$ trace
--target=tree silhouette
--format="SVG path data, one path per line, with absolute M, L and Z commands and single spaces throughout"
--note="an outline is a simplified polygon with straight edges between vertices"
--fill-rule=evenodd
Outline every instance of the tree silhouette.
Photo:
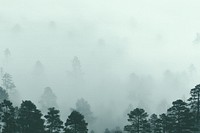
M 44 90 L 43 95 L 42 93 L 41 100 L 38 102 L 40 103 L 42 112 L 45 112 L 45 114 L 48 110 L 48 108 L 53 107 L 57 108 L 58 107 L 57 103 L 57 99 L 56 95 L 55 95 L 50 87 L 46 87 Z
M 5 91 L 1 86 L 0 89 L 0 103 L 4 101 L 4 100 L 8 100 L 9 97 L 7 91 L 6 93 L 6 89 Z
M 87 133 L 88 129 L 87 128 L 88 123 L 86 123 L 85 119 L 84 121 L 84 116 L 78 112 L 74 110 L 68 117 L 68 118 L 65 124 L 65 133 Z
M 159 119 L 158 116 L 156 114 L 152 114 L 150 118 L 151 127 L 152 133 L 162 133 L 162 125 L 160 117 Z
M 2 78 L 3 83 L 2 86 L 7 90 L 11 90 L 16 87 L 13 81 L 12 82 L 12 77 L 9 73 L 5 73 L 3 76 L 3 80 Z
M 132 133 L 132 132 L 141 133 L 145 131 L 146 129 L 147 131 L 149 127 L 147 126 L 149 126 L 147 122 L 147 119 L 148 115 L 145 111 L 144 109 L 137 108 L 135 109 L 128 114 L 128 118 L 129 116 L 128 121 L 132 124 L 130 125 L 126 125 L 124 128 L 124 130 L 129 132 Z
M 23 101 L 19 109 L 18 123 L 20 128 L 20 133 L 44 133 L 44 120 L 40 117 L 42 117 L 42 114 L 41 113 L 31 101 Z
M 104 132 L 105 133 L 111 133 L 111 132 L 107 127 Z
M 61 130 L 62 132 L 63 127 L 63 123 L 60 119 L 59 111 L 60 113 L 60 111 L 55 109 L 54 107 L 48 109 L 48 114 L 44 116 L 46 119 L 46 124 L 47 122 L 46 128 L 48 133 L 60 133 Z
M 93 116 L 93 112 L 92 112 L 89 104 L 85 99 L 81 98 L 82 99 L 78 99 L 76 103 L 76 110 L 82 114 L 83 114 L 87 122 L 92 123 L 95 121 L 95 117 Z
M 2 119 L 3 124 L 4 122 L 3 126 L 2 133 L 16 133 L 17 131 L 16 115 L 15 108 L 13 107 L 11 102 L 7 100 L 5 100 L 1 103 Z
M 193 131 L 194 129 L 194 124 L 192 114 L 190 112 L 189 108 L 187 107 L 187 103 L 186 103 L 181 100 L 177 100 L 172 103 L 173 105 L 172 107 L 167 110 L 168 121 L 169 127 L 168 125 L 168 130 L 169 132 L 182 133 L 188 133 Z
M 200 84 L 198 85 L 196 85 L 195 88 L 191 89 L 190 93 L 191 97 L 188 99 L 190 107 L 191 107 L 191 111 L 194 113 L 197 126 L 199 124 L 200 116 Z
M 163 113 L 163 114 L 160 115 L 161 125 L 162 129 L 162 133 L 166 133 L 168 124 L 167 119 L 168 121 L 167 115 Z

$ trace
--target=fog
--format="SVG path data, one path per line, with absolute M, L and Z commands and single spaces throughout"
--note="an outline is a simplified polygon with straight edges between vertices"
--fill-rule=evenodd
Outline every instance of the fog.
M 65 122 L 72 108 L 74 108 L 78 99 L 84 98 L 91 105 L 91 110 L 96 118 L 94 124 L 89 124 L 90 128 L 98 132 L 102 132 L 106 127 L 113 128 L 117 126 L 123 127 L 127 119 L 126 113 L 132 108 L 139 107 L 143 107 L 150 113 L 155 112 L 159 113 L 164 112 L 170 106 L 172 101 L 178 98 L 185 100 L 188 98 L 190 89 L 199 83 L 200 53 L 199 55 L 200 45 L 199 37 L 200 27 L 199 9 L 200 2 L 197 0 L 151 0 L 142 0 L 138 1 L 134 0 L 103 0 L 99 1 L 95 0 L 22 0 L 0 0 L 0 66 L 6 72 L 10 73 L 12 76 L 20 96 L 19 101 L 28 99 L 32 100 L 39 108 L 39 102 L 45 87 L 50 87 L 56 96 L 58 107 L 61 111 L 62 118 Z M 72 63 L 75 57 L 80 61 L 80 69 L 78 73 Z M 5 54 L 6 49 L 10 51 L 10 55 Z

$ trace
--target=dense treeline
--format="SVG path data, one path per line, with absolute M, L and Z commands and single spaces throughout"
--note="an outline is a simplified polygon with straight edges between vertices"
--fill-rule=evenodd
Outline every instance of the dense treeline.
M 60 118 L 59 111 L 53 107 L 48 109 L 48 113 L 43 117 L 41 111 L 37 109 L 35 105 L 30 101 L 24 101 L 22 102 L 20 107 L 13 107 L 12 103 L 8 100 L 4 100 L 0 105 L 0 112 L 1 128 L 1 132 L 4 133 L 62 133 L 60 132 L 67 133 L 85 133 L 88 131 L 87 127 L 88 123 L 86 123 L 86 122 L 83 115 L 78 112 L 74 110 L 71 113 L 68 117 L 63 127 L 63 123 Z
M 91 123 L 94 119 L 90 110 L 89 104 L 83 99 L 78 100 L 76 109 L 74 109 L 68 117 L 64 123 L 60 118 L 60 111 L 56 107 L 52 107 L 48 108 L 48 111 L 44 114 L 37 108 L 35 104 L 30 101 L 23 101 L 19 107 L 14 107 L 11 101 L 9 101 L 9 96 L 8 92 L 15 87 L 10 75 L 6 73 L 3 78 L 3 82 L 2 86 L 6 89 L 0 88 L 0 132 L 5 133 L 88 133 L 88 122 Z M 180 99 L 172 102 L 172 106 L 167 109 L 165 113 L 159 115 L 155 114 L 149 115 L 144 109 L 140 108 L 136 108 L 132 110 L 128 113 L 128 121 L 130 124 L 124 126 L 124 131 L 132 133 L 192 133 L 200 131 L 200 85 L 196 85 L 190 92 L 190 96 L 186 102 Z M 104 133 L 122 133 L 123 131 L 118 127 L 112 130 L 105 129 Z M 85 110 L 86 113 L 80 111 L 83 106 L 86 107 Z M 89 132 L 94 133 L 94 131 L 92 130 Z
M 172 106 L 168 109 L 167 108 L 167 112 L 159 115 L 153 114 L 150 117 L 144 109 L 138 108 L 135 109 L 128 114 L 128 120 L 130 123 L 130 125 L 125 125 L 124 130 L 129 132 L 132 133 L 191 133 L 198 132 L 200 128 L 200 122 L 199 124 L 200 116 L 199 112 L 200 110 L 200 85 L 198 85 L 194 87 L 196 88 L 191 89 L 190 93 L 191 95 L 187 102 L 184 101 L 180 99 L 176 100 L 177 101 L 172 102 Z

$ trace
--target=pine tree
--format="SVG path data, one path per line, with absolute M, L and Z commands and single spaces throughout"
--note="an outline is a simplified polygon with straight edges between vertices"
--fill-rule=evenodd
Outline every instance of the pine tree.
M 149 132 L 148 129 L 149 131 L 150 126 L 147 121 L 148 114 L 146 113 L 144 109 L 137 108 L 135 109 L 128 114 L 129 117 L 128 120 L 131 124 L 132 125 L 126 125 L 124 128 L 124 130 L 130 132 L 130 133 L 134 132 L 138 133 Z
M 156 114 L 152 114 L 150 118 L 151 128 L 152 132 L 155 133 L 162 133 L 162 125 L 160 117 L 159 119 L 158 116 Z
M 168 130 L 169 132 L 182 133 L 189 133 L 193 131 L 194 129 L 194 123 L 192 118 L 193 118 L 191 113 L 188 107 L 187 108 L 187 103 L 186 103 L 181 100 L 177 100 L 172 103 L 173 105 L 172 107 L 167 110 L 168 122 L 169 126 L 168 124 Z
M 31 101 L 23 101 L 19 109 L 19 114 L 18 118 L 19 117 L 17 122 L 18 122 L 20 129 L 20 133 L 44 133 L 44 120 L 40 117 L 42 117 L 42 114 L 41 113 Z
M 90 105 L 85 99 L 81 98 L 82 99 L 78 99 L 76 103 L 76 110 L 82 114 L 83 114 L 87 122 L 92 123 L 95 121 L 95 117 L 93 115 L 93 111 L 92 113 Z
M 11 90 L 16 87 L 13 81 L 12 80 L 12 76 L 10 74 L 6 73 L 3 75 L 3 80 L 2 78 L 3 83 L 2 86 L 7 90 Z
M 3 127 L 2 133 L 15 133 L 17 132 L 17 128 L 16 115 L 15 108 L 13 107 L 11 102 L 7 100 L 4 100 L 1 104 L 2 117 Z
M 62 132 L 63 127 L 63 123 L 60 119 L 59 111 L 60 113 L 60 111 L 55 109 L 54 107 L 48 109 L 48 114 L 44 116 L 46 119 L 46 124 L 47 122 L 46 128 L 48 133 L 60 133 L 61 130 Z
M 53 91 L 50 87 L 46 87 L 45 89 L 44 87 L 44 91 L 41 97 L 41 100 L 39 102 L 41 107 L 41 111 L 45 113 L 47 113 L 48 109 L 49 108 L 53 107 L 58 108 L 57 102 L 57 98 Z
M 167 119 L 168 121 L 167 115 L 163 113 L 163 114 L 160 115 L 160 120 L 162 131 L 162 133 L 166 133 L 168 124 L 166 123 L 168 123 Z
M 188 99 L 191 110 L 193 113 L 195 117 L 195 120 L 197 125 L 200 124 L 199 121 L 200 123 L 200 84 L 198 85 L 196 85 L 195 88 L 191 89 L 190 93 L 191 97 Z
M 87 133 L 88 131 L 87 127 L 88 123 L 86 123 L 85 119 L 84 121 L 84 116 L 78 112 L 74 110 L 68 117 L 68 118 L 65 124 L 65 133 Z
M 4 100 L 8 100 L 9 97 L 7 91 L 6 93 L 6 89 L 5 91 L 1 86 L 0 89 L 0 103 L 4 101 Z
M 107 127 L 104 132 L 105 133 L 111 133 L 111 132 Z

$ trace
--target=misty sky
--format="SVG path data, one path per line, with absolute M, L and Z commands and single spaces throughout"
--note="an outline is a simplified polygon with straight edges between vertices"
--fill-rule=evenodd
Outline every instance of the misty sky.
M 58 99 L 59 108 L 62 110 L 63 116 L 66 116 L 75 105 L 76 100 L 83 97 L 91 104 L 91 109 L 98 118 L 96 126 L 101 122 L 102 130 L 108 125 L 115 126 L 123 126 L 123 121 L 127 120 L 125 113 L 131 103 L 133 107 L 142 107 L 150 112 L 163 112 L 171 103 L 175 99 L 180 98 L 185 100 L 188 98 L 190 89 L 199 83 L 200 53 L 200 38 L 198 34 L 200 31 L 200 0 L 110 0 L 5 0 L 0 0 L 0 67 L 3 67 L 5 71 L 11 74 L 22 99 L 31 99 L 37 104 L 40 97 L 47 86 L 51 87 Z M 78 57 L 81 63 L 81 69 L 82 73 L 78 79 L 71 77 L 70 74 L 73 70 L 72 63 L 74 56 Z M 35 65 L 38 60 L 42 63 L 44 70 L 42 74 L 38 78 L 33 76 Z M 5 58 L 4 52 L 8 47 L 12 55 L 8 58 Z M 107 119 L 108 115 L 112 119 Z M 118 120 L 122 120 L 121 124 Z

